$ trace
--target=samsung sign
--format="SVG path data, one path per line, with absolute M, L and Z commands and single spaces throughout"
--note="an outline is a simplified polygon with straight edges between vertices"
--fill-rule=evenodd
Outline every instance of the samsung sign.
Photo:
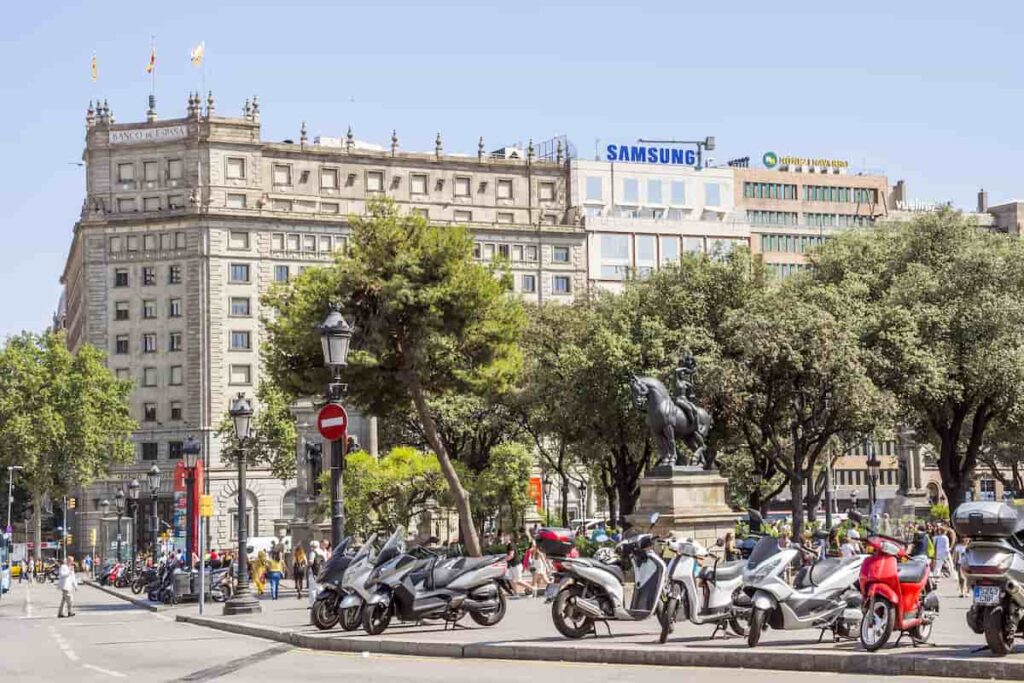
M 697 162 L 697 155 L 695 150 L 689 149 L 682 149 L 675 147 L 663 147 L 644 145 L 621 145 L 609 144 L 607 148 L 607 160 L 611 162 L 619 162 L 642 163 L 665 165 L 695 166 Z

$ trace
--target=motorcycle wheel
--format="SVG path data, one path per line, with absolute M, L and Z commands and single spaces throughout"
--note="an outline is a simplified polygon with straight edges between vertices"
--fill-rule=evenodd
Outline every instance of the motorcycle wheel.
M 380 635 L 388 626 L 391 619 L 390 605 L 376 604 L 362 609 L 362 624 L 364 631 L 370 635 Z
M 159 593 L 156 591 L 149 591 L 147 595 L 147 599 L 151 602 L 159 602 Z
M 498 606 L 493 610 L 482 612 L 470 611 L 469 614 L 473 621 L 482 626 L 492 626 L 498 624 L 506 614 L 507 606 L 506 596 L 499 590 L 497 596 Z
M 131 586 L 131 590 L 133 594 L 138 595 L 142 592 L 145 587 L 143 583 L 139 581 L 134 581 Z
M 346 608 L 341 611 L 341 615 L 339 621 L 341 628 L 345 631 L 352 631 L 356 629 L 360 626 L 362 619 L 362 604 L 357 606 Z
M 312 608 L 312 620 L 315 626 L 321 630 L 328 630 L 334 627 L 338 622 L 340 617 L 334 600 L 332 595 L 328 594 L 325 598 L 316 600 Z
M 735 634 L 742 637 L 748 635 L 749 625 L 747 617 L 743 616 L 735 616 L 729 619 L 728 624 Z
M 593 619 L 581 612 L 577 611 L 572 601 L 584 591 L 579 585 L 574 585 L 559 592 L 552 604 L 552 619 L 557 630 L 564 636 L 568 638 L 579 639 L 594 631 Z
M 767 611 L 759 608 L 753 608 L 751 614 L 749 631 L 747 635 L 748 646 L 752 648 L 757 646 L 763 631 L 764 631 L 767 618 Z
M 875 596 L 869 603 L 860 624 L 860 642 L 867 651 L 874 652 L 886 644 L 892 633 L 895 620 L 895 611 L 893 607 L 886 599 Z
M 118 577 L 118 578 L 115 582 L 115 587 L 120 588 L 124 588 L 128 587 L 128 583 L 127 579 L 122 577 Z
M 659 619 L 661 623 L 661 630 L 659 638 L 659 643 L 664 644 L 667 640 L 669 635 L 674 629 L 674 623 L 679 603 L 677 598 L 672 597 L 668 599 L 659 615 Z
M 1004 615 L 1004 610 L 1002 606 L 991 607 L 984 619 L 984 631 L 987 644 L 993 655 L 1002 657 L 1007 655 L 1012 649 L 1014 637 L 1013 630 L 1006 627 Z

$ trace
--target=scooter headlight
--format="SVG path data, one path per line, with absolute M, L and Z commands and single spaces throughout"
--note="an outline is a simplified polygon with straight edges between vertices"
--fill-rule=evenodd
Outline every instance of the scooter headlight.
M 778 568 L 782 561 L 780 557 L 776 559 L 769 561 L 757 569 L 751 576 L 751 582 L 758 582 L 765 579 Z

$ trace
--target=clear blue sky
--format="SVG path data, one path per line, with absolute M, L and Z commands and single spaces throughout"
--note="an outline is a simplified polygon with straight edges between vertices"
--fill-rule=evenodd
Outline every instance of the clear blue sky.
M 302 119 L 312 135 L 342 135 L 350 122 L 359 138 L 386 144 L 395 127 L 404 149 L 429 150 L 439 129 L 447 150 L 474 153 L 481 134 L 489 147 L 566 132 L 585 156 L 593 153 L 595 139 L 629 141 L 641 136 L 718 137 L 717 161 L 746 154 L 758 160 L 764 151 L 842 158 L 908 181 L 911 197 L 973 207 L 978 186 L 988 188 L 993 203 L 1024 195 L 1020 114 L 1024 109 L 1020 51 L 1024 6 L 1007 2 L 699 2 L 413 1 L 260 3 L 224 1 L 151 3 L 9 2 L 0 25 L 0 161 L 0 232 L 6 254 L 0 273 L 0 335 L 45 327 L 60 295 L 59 278 L 85 188 L 80 160 L 85 109 L 90 98 L 106 98 L 119 121 L 142 120 L 150 86 L 144 70 L 153 34 L 158 48 L 157 97 L 161 117 L 183 116 L 188 91 L 200 85 L 198 73 L 188 62 L 188 50 L 202 39 L 207 44 L 207 81 L 221 112 L 238 113 L 246 95 L 260 94 L 264 139 L 298 138 Z M 90 83 L 89 63 L 94 50 L 99 59 L 100 82 Z

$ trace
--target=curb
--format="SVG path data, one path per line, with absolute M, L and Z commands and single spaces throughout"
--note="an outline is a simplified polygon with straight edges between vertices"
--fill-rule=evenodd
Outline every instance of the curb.
M 369 652 L 383 654 L 431 657 L 533 661 L 557 661 L 610 664 L 753 669 L 856 674 L 883 676 L 912 676 L 1016 680 L 1024 680 L 1024 660 L 1008 658 L 989 658 L 965 659 L 955 656 L 931 656 L 927 654 L 883 655 L 858 651 L 853 654 L 826 652 L 714 649 L 647 649 L 579 648 L 569 645 L 506 645 L 482 643 L 465 644 L 387 640 L 368 641 L 364 639 L 315 636 L 297 631 L 199 616 L 177 615 L 177 621 L 237 634 L 261 638 L 306 649 L 342 652 Z
M 83 580 L 83 584 L 113 596 L 130 603 L 139 608 L 154 612 L 165 611 L 166 608 L 156 605 L 151 604 L 148 600 L 139 599 L 126 595 L 115 589 L 100 585 L 94 581 L 90 580 Z

